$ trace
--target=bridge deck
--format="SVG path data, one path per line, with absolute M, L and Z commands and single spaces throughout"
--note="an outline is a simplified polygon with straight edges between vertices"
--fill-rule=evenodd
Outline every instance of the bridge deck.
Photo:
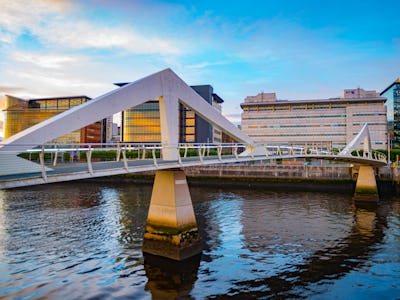
M 141 172 L 175 168 L 182 168 L 202 165 L 228 163 L 236 163 L 252 161 L 282 159 L 306 158 L 315 159 L 322 159 L 341 162 L 345 162 L 353 164 L 366 164 L 378 167 L 386 164 L 384 162 L 366 158 L 351 156 L 342 156 L 308 154 L 303 156 L 298 155 L 262 156 L 245 156 L 223 155 L 220 160 L 218 156 L 194 157 L 182 158 L 181 162 L 177 161 L 170 161 L 159 159 L 155 160 L 151 159 L 139 160 L 127 160 L 125 165 L 124 161 L 92 162 L 92 172 L 90 171 L 86 162 L 67 163 L 53 167 L 51 171 L 47 171 L 44 177 L 42 173 L 31 173 L 0 176 L 0 189 L 14 188 L 42 184 L 76 180 Z

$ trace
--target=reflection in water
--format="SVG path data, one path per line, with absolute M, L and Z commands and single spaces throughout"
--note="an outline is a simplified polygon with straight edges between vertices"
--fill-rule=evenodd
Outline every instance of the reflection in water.
M 201 255 L 197 255 L 186 260 L 182 261 L 176 261 L 165 258 L 155 256 L 145 253 L 144 266 L 148 281 L 145 288 L 151 292 L 153 299 L 191 299 L 190 294 L 193 288 L 194 283 L 197 279 L 197 274 L 200 263 Z
M 288 268 L 279 268 L 284 270 L 267 277 L 260 277 L 256 279 L 248 280 L 239 280 L 234 283 L 234 286 L 229 289 L 228 293 L 234 295 L 239 299 L 265 296 L 266 294 L 273 295 L 280 298 L 295 297 L 301 296 L 309 298 L 310 294 L 309 291 L 315 289 L 311 284 L 318 283 L 327 283 L 327 280 L 337 280 L 342 276 L 366 262 L 374 250 L 372 246 L 382 241 L 383 237 L 383 231 L 386 223 L 385 216 L 379 216 L 380 220 L 376 220 L 377 215 L 377 211 L 369 211 L 355 207 L 354 214 L 355 223 L 352 227 L 350 233 L 339 240 L 332 246 L 327 245 L 320 250 L 314 251 L 310 257 L 304 257 L 302 262 L 298 261 L 295 265 L 291 264 Z M 303 249 L 295 255 L 302 255 Z M 224 298 L 225 294 L 214 298 Z M 249 292 L 247 291 L 249 286 L 253 287 Z M 292 258 L 289 263 L 297 260 Z M 304 229 L 299 229 L 302 233 Z
M 7 240 L 5 217 L 5 209 L 6 204 L 4 200 L 5 199 L 4 192 L 3 190 L 0 190 L 0 258 L 2 258 L 4 251 L 4 245 L 6 244 Z
M 400 229 L 399 200 L 383 201 L 374 209 L 354 206 L 350 196 L 320 193 L 281 192 L 190 188 L 204 251 L 202 255 L 185 262 L 176 262 L 149 256 L 143 257 L 141 247 L 152 186 L 129 184 L 82 182 L 3 191 L 0 192 L 0 298 L 42 298 L 65 299 L 98 298 L 156 299 L 255 298 L 372 298 L 378 295 L 397 300 L 400 296 Z

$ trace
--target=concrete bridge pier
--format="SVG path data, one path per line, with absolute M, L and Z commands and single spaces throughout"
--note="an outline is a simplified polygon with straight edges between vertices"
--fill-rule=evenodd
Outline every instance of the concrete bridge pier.
M 198 231 L 197 224 L 187 182 L 186 176 L 182 170 L 174 169 L 169 170 L 160 170 L 156 171 L 147 221 L 142 249 L 144 253 L 165 257 L 175 260 L 180 261 L 198 254 L 202 252 Z
M 358 174 L 355 191 L 353 199 L 356 201 L 365 202 L 378 202 L 379 198 L 377 186 L 374 169 L 372 166 L 360 166 L 359 169 Z

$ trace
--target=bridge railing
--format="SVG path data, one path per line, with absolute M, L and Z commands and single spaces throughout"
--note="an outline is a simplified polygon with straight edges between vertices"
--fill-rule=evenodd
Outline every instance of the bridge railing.
M 83 162 L 116 161 L 122 161 L 127 168 L 127 162 L 132 159 L 141 160 L 153 160 L 154 164 L 157 165 L 157 161 L 162 159 L 162 144 L 158 143 L 92 143 L 88 144 L 47 144 L 31 148 L 26 144 L 27 150 L 20 154 L 21 157 L 48 165 L 56 166 L 60 164 Z M 237 158 L 242 151 L 246 148 L 246 145 L 238 143 L 222 143 L 218 144 L 196 143 L 181 143 L 176 146 L 179 163 L 183 158 L 196 157 L 201 161 L 208 157 L 214 156 L 221 160 L 225 156 L 233 156 Z
M 130 160 L 152 160 L 153 164 L 156 168 L 162 159 L 162 144 L 158 143 L 92 143 L 88 144 L 47 144 L 32 148 L 32 146 L 26 145 L 26 151 L 20 154 L 21 157 L 40 163 L 44 171 L 46 166 L 50 166 L 55 167 L 60 164 L 77 163 L 85 163 L 90 173 L 93 173 L 93 163 L 97 162 L 114 161 L 123 163 L 123 168 L 128 169 Z M 180 143 L 175 146 L 177 153 L 178 164 L 182 164 L 183 160 L 197 160 L 202 163 L 206 160 L 212 158 L 217 159 L 221 161 L 225 158 L 234 158 L 238 160 L 242 151 L 252 149 L 247 154 L 252 158 L 258 157 L 259 158 L 273 159 L 296 157 L 320 157 L 324 156 L 328 159 L 335 156 L 340 157 L 355 157 L 377 161 L 386 162 L 386 155 L 377 151 L 370 151 L 370 153 L 359 151 L 354 151 L 350 154 L 343 155 L 340 151 L 330 151 L 313 147 L 299 147 L 284 145 L 270 145 L 260 144 L 255 147 L 239 143 L 222 143 L 218 144 L 208 143 Z M 257 151 L 254 149 L 263 149 L 263 151 Z
M 366 158 L 374 160 L 383 161 L 387 162 L 387 156 L 381 152 L 373 150 L 369 152 L 366 152 L 362 150 L 353 150 L 351 154 L 351 156 L 353 156 L 361 158 Z
M 301 156 L 305 157 L 310 156 L 345 157 L 349 157 L 347 158 L 355 157 L 364 159 L 368 159 L 387 163 L 387 158 L 385 154 L 381 152 L 374 150 L 369 151 L 371 152 L 365 152 L 362 150 L 355 150 L 348 154 L 344 154 L 340 149 L 336 149 L 330 150 L 305 145 L 304 147 L 297 146 L 279 145 L 273 145 L 261 144 L 257 147 L 264 149 L 265 155 L 267 157 L 292 156 Z

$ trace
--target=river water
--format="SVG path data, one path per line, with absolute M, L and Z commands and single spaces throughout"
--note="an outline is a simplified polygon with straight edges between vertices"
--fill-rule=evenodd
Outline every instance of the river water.
M 280 299 L 284 298 L 331 299 L 400 299 L 400 201 L 395 198 L 382 200 L 377 208 L 356 207 L 352 201 L 351 195 L 319 192 L 299 192 L 201 187 L 190 188 L 203 246 L 202 254 L 182 263 L 142 255 L 141 246 L 152 186 L 135 183 L 73 182 L 11 190 L 0 190 L 0 299 Z

